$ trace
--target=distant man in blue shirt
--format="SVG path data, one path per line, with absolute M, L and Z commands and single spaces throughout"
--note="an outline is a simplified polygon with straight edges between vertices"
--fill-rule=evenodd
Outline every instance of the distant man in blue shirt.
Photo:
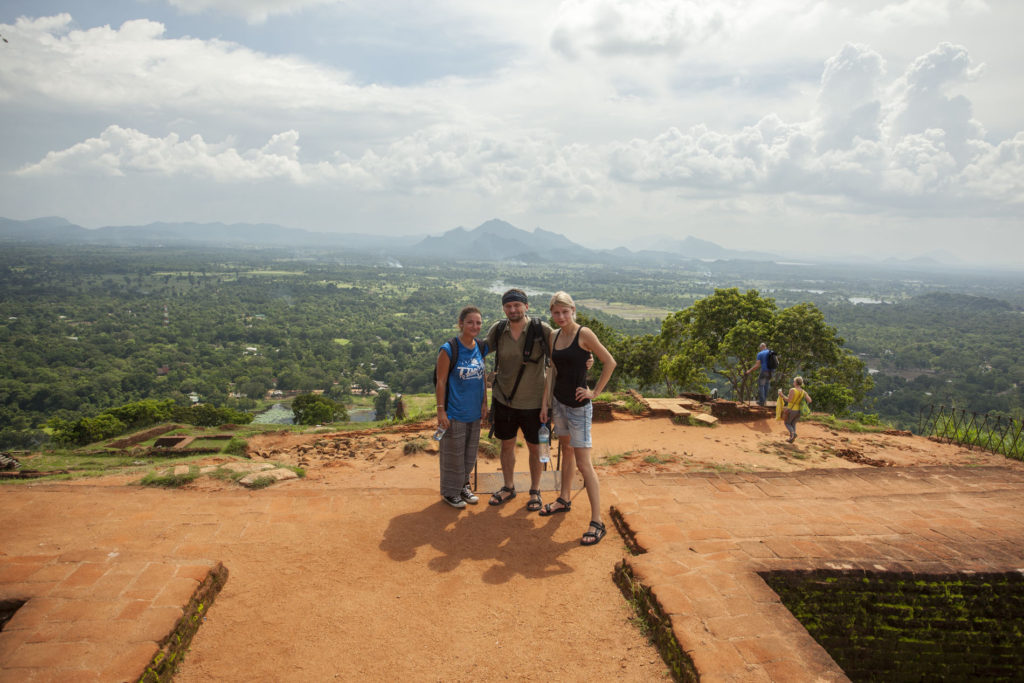
M 744 373 L 748 374 L 754 370 L 760 368 L 758 379 L 758 405 L 765 406 L 767 397 L 768 389 L 772 376 L 772 372 L 768 365 L 768 358 L 771 353 L 766 344 L 762 342 L 759 347 L 759 351 L 756 356 L 756 363 Z

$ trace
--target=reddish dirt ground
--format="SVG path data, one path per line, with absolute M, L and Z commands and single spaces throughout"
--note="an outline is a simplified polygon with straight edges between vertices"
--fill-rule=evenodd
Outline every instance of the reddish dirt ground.
M 479 504 L 457 512 L 439 501 L 436 445 L 428 439 L 434 425 L 424 423 L 395 433 L 380 430 L 315 435 L 269 434 L 250 440 L 251 457 L 304 466 L 308 477 L 255 491 L 203 477 L 185 490 L 133 492 L 152 501 L 147 513 L 126 520 L 88 521 L 86 530 L 60 519 L 64 512 L 54 505 L 51 520 L 33 519 L 39 529 L 62 529 L 46 542 L 72 544 L 86 532 L 102 544 L 106 533 L 132 545 L 131 519 L 143 519 L 151 527 L 168 511 L 167 552 L 186 552 L 223 562 L 231 576 L 196 636 L 176 678 L 179 683 L 214 680 L 331 680 L 401 678 L 412 680 L 669 680 L 664 663 L 634 621 L 631 609 L 610 579 L 613 566 L 626 552 L 611 523 L 608 538 L 594 548 L 581 548 L 578 540 L 588 521 L 586 495 L 578 491 L 572 513 L 544 518 L 525 511 L 525 492 L 503 507 L 488 507 L 484 491 Z M 842 433 L 810 422 L 799 424 L 799 440 L 787 445 L 783 425 L 773 420 L 720 424 L 714 427 L 677 426 L 668 418 L 639 418 L 617 412 L 615 421 L 594 424 L 594 461 L 609 486 L 620 473 L 710 470 L 754 471 L 940 464 L 1023 466 L 998 456 L 906 435 Z M 64 483 L 71 487 L 91 487 L 90 504 L 98 510 L 116 510 L 127 476 Z M 196 513 L 195 527 L 177 521 L 184 505 Z M 405 445 L 416 438 L 431 450 L 406 455 Z M 481 472 L 498 471 L 497 459 L 481 458 Z M 524 447 L 516 470 L 526 470 Z
M 798 422 L 798 439 L 792 444 L 786 442 L 786 430 L 780 421 L 763 419 L 706 426 L 679 426 L 666 417 L 644 417 L 618 412 L 612 421 L 593 424 L 593 460 L 602 475 L 642 472 L 733 471 L 789 471 L 813 468 L 845 468 L 867 466 L 1004 464 L 1005 459 L 986 452 L 911 436 L 908 432 L 860 433 L 836 430 L 813 422 Z M 410 475 L 426 487 L 437 486 L 437 447 L 428 440 L 433 425 L 421 424 L 398 434 L 382 431 L 312 435 L 299 435 L 289 432 L 269 433 L 250 440 L 250 453 L 276 461 L 306 466 L 312 479 L 333 472 L 361 473 L 371 479 L 388 479 L 388 472 L 399 467 L 402 481 L 411 482 Z M 425 441 L 428 451 L 410 455 L 403 454 L 405 443 L 417 439 Z M 497 458 L 480 457 L 480 472 L 494 472 L 500 470 Z M 519 443 L 517 471 L 526 471 L 525 448 Z M 330 445 L 338 437 L 345 443 L 341 451 L 316 446 L 317 442 Z

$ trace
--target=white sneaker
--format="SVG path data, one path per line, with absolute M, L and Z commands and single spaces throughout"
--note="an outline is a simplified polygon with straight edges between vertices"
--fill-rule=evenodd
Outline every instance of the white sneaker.
M 463 488 L 460 494 L 461 499 L 467 503 L 474 505 L 478 503 L 478 498 L 472 491 L 468 485 L 463 487 Z
M 443 496 L 442 498 L 446 503 L 455 508 L 466 508 L 466 503 L 461 496 Z

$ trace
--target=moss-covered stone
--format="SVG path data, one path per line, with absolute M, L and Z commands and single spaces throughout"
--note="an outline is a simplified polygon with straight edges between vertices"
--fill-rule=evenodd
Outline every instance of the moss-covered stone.
M 943 575 L 926 576 L 897 573 L 816 570 L 771 572 L 761 575 L 793 614 L 853 681 L 914 681 L 931 680 L 954 681 L 1019 681 L 1024 667 L 1024 650 L 1020 646 L 1024 625 L 1024 577 L 1020 573 Z

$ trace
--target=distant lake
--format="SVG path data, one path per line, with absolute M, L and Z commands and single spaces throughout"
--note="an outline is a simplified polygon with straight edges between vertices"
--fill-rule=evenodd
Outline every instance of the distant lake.
M 290 407 L 283 404 L 276 404 L 254 417 L 253 423 L 260 424 L 279 424 L 288 425 L 293 424 L 293 413 Z M 371 408 L 349 411 L 349 421 L 354 422 L 369 422 L 374 420 L 376 416 L 375 410 Z
M 253 420 L 253 423 L 260 424 L 293 424 L 293 413 L 290 407 L 282 404 L 275 404 L 263 412 L 256 415 Z
M 488 289 L 489 292 L 496 294 L 502 294 L 512 287 L 505 284 L 504 281 L 499 280 L 492 283 Z M 524 289 L 523 291 L 529 296 L 538 296 L 546 293 L 538 290 L 528 290 Z
M 363 409 L 359 410 L 349 410 L 349 422 L 369 422 L 374 420 L 376 416 L 375 409 Z

